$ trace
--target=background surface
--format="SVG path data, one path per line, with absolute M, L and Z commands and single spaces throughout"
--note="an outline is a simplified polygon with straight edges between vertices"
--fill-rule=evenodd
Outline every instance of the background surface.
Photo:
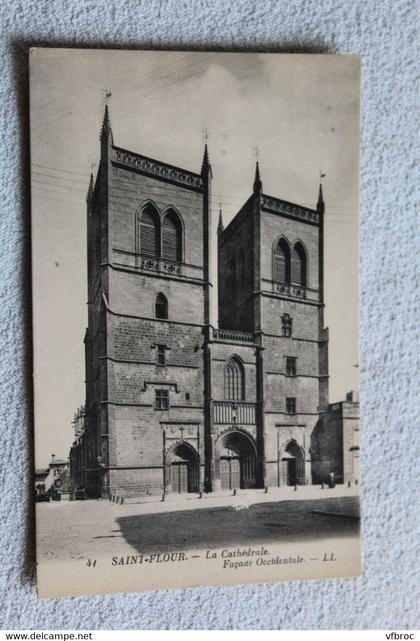
M 1 472 L 0 628 L 399 628 L 414 627 L 418 614 L 415 595 L 416 541 L 415 497 L 419 415 L 416 391 L 420 356 L 415 334 L 418 324 L 418 223 L 414 209 L 414 170 L 416 82 L 415 2 L 380 0 L 224 1 L 71 2 L 14 0 L 1 10 L 0 141 L 1 206 L 0 229 L 1 342 L 0 437 Z M 275 585 L 174 591 L 37 601 L 35 592 L 32 489 L 32 410 L 28 91 L 28 50 L 29 46 L 136 47 L 359 53 L 363 56 L 363 111 L 361 243 L 361 351 L 364 577 L 352 580 L 279 583 Z

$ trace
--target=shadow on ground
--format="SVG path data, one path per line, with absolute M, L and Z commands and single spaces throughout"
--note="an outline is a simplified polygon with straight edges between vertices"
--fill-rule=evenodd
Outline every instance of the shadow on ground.
M 357 497 L 346 497 L 306 501 L 288 501 L 254 504 L 249 506 L 241 505 L 159 513 L 121 517 L 116 519 L 125 540 L 140 553 L 147 553 L 181 549 L 208 549 L 233 546 L 317 540 L 325 538 L 358 536 L 360 530 L 359 515 L 359 501 Z

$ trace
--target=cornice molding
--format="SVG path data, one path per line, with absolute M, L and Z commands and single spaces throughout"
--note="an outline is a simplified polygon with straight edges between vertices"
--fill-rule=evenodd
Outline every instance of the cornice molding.
M 113 146 L 111 151 L 110 158 L 111 162 L 134 169 L 143 173 L 165 180 L 181 185 L 188 188 L 201 191 L 204 185 L 202 177 L 198 174 L 145 156 L 117 147 Z
M 270 196 L 263 194 L 262 197 L 261 208 L 263 210 L 275 213 L 279 213 L 311 224 L 319 225 L 319 214 L 317 211 Z

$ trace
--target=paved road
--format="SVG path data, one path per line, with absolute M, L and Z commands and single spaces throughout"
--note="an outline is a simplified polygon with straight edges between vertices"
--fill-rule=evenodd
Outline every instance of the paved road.
M 175 550 L 208 549 L 238 545 L 249 545 L 317 540 L 338 537 L 357 537 L 359 530 L 359 520 L 354 517 L 358 514 L 359 498 L 350 495 L 323 499 L 270 501 L 248 504 L 230 500 L 227 504 L 211 505 L 205 501 L 198 510 L 159 504 L 159 512 L 153 513 L 150 506 L 144 514 L 145 506 L 131 505 L 116 505 L 107 501 L 85 501 L 37 504 L 37 538 L 39 559 L 52 560 L 86 559 L 92 556 L 107 556 Z

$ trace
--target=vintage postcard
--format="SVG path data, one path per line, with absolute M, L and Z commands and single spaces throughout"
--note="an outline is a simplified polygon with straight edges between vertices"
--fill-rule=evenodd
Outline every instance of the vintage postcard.
M 30 53 L 30 98 L 35 431 L 35 481 L 38 596 L 43 597 L 353 576 L 361 574 L 359 491 L 358 259 L 360 57 L 335 55 L 90 50 L 34 48 Z

